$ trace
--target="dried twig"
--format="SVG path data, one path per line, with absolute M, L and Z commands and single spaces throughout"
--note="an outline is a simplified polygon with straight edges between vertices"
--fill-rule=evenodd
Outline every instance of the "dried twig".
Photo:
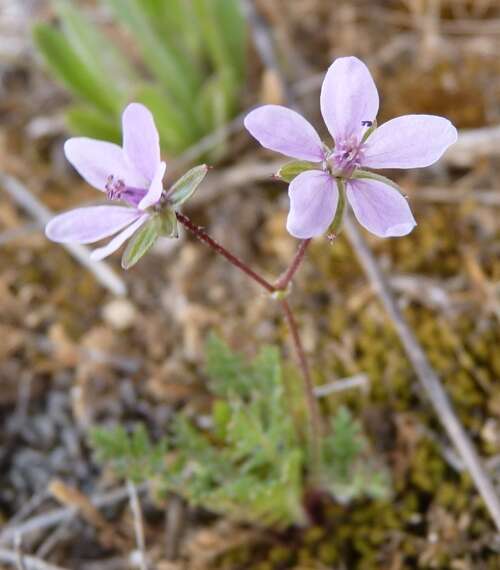
M 25 570 L 67 570 L 61 567 L 53 565 L 33 556 L 23 555 L 23 562 Z M 18 552 L 0 548 L 0 562 L 19 568 L 19 561 Z
M 447 150 L 442 159 L 448 164 L 459 167 L 472 167 L 478 159 L 483 156 L 498 156 L 500 153 L 500 126 L 494 126 L 475 129 L 460 130 L 457 142 Z
M 86 268 L 93 273 L 99 283 L 115 295 L 123 295 L 127 292 L 125 283 L 105 262 L 91 260 L 88 248 L 79 244 L 62 244 L 69 253 Z M 52 212 L 45 206 L 17 179 L 0 172 L 0 184 L 17 204 L 29 213 L 41 225 L 45 225 L 53 216 Z
M 165 556 L 167 560 L 173 562 L 178 558 L 181 540 L 184 530 L 186 518 L 186 507 L 182 498 L 176 495 L 171 495 L 166 512 L 166 535 Z
M 132 481 L 127 481 L 127 488 L 129 495 L 131 511 L 133 516 L 134 528 L 137 546 L 140 556 L 139 563 L 141 570 L 148 570 L 148 567 L 146 553 L 144 532 L 142 512 L 136 487 Z
M 369 386 L 369 377 L 365 374 L 358 374 L 351 377 L 337 380 L 331 382 L 323 385 L 317 386 L 314 389 L 314 393 L 317 398 L 325 397 L 331 394 L 355 388 L 359 388 L 363 390 L 367 389 Z
M 401 312 L 388 283 L 380 268 L 376 259 L 352 219 L 347 214 L 344 225 L 347 235 L 358 258 L 373 286 L 380 298 L 399 336 L 403 346 L 426 393 L 448 435 L 458 450 L 498 529 L 500 530 L 500 503 L 494 487 L 477 454 L 472 442 L 457 417 L 436 373 L 430 364 L 421 346 Z M 271 40 L 265 43 L 266 49 L 260 49 L 261 41 L 255 41 L 261 57 L 265 65 L 273 66 L 278 59 L 269 51 L 273 49 Z M 266 26 L 255 27 L 260 25 L 258 20 L 249 18 L 255 38 L 264 34 L 270 35 Z M 250 5 L 254 8 L 251 0 L 246 0 L 246 4 Z M 281 72 L 280 77 L 285 84 L 285 76 Z
M 48 529 L 71 520 L 77 511 L 74 507 L 56 509 L 29 519 L 23 523 L 18 525 L 5 528 L 0 535 L 0 545 L 8 544 L 19 534 L 26 535 Z M 104 494 L 98 495 L 90 498 L 91 503 L 97 508 L 103 508 L 111 506 L 128 499 L 128 491 L 126 487 L 122 487 Z M 139 495 L 147 490 L 147 485 L 142 485 L 137 488 Z
M 128 541 L 118 532 L 116 528 L 107 521 L 94 505 L 89 498 L 77 489 L 66 484 L 60 480 L 55 480 L 50 483 L 49 489 L 50 493 L 60 502 L 72 508 L 76 512 L 88 523 L 99 531 L 98 536 L 99 541 L 107 548 L 116 548 L 122 551 L 127 551 L 129 546 Z
M 451 440 L 459 452 L 464 463 L 483 499 L 498 529 L 500 530 L 500 503 L 494 487 L 484 468 L 471 440 L 456 415 L 448 397 L 442 386 L 439 378 L 429 362 L 421 346 L 399 308 L 388 283 L 379 266 L 376 259 L 363 238 L 358 228 L 350 216 L 346 216 L 345 225 L 346 232 L 360 262 L 382 302 L 396 330 L 407 355 L 427 396 L 434 408 L 439 419 Z

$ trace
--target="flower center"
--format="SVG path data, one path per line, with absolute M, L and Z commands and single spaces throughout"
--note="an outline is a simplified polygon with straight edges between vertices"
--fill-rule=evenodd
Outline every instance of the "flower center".
M 105 187 L 108 199 L 113 201 L 116 200 L 121 200 L 125 201 L 133 206 L 137 206 L 140 202 L 147 192 L 146 190 L 127 186 L 123 180 L 117 178 L 113 175 L 109 175 L 107 179 Z
M 327 160 L 328 165 L 331 172 L 334 176 L 350 177 L 356 168 L 360 167 L 363 156 L 363 143 L 359 142 L 356 137 L 353 136 L 345 140 L 337 142 L 333 151 Z

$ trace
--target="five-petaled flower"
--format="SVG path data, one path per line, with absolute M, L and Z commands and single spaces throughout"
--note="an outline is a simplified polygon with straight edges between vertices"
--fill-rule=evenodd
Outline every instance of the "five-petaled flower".
M 154 213 L 155 207 L 162 201 L 163 187 L 162 182 L 167 166 L 160 158 L 159 136 L 151 113 L 145 106 L 134 102 L 125 109 L 122 117 L 123 139 L 122 147 L 109 142 L 80 137 L 68 139 L 64 146 L 65 155 L 71 164 L 88 183 L 100 191 L 106 192 L 108 199 L 122 201 L 127 205 L 101 205 L 76 209 L 59 215 L 52 219 L 46 227 L 46 236 L 53 241 L 65 243 L 92 243 L 117 234 L 108 244 L 93 251 L 91 255 L 92 259 L 102 259 L 114 252 L 146 223 Z
M 310 166 L 293 179 L 289 186 L 290 208 L 287 223 L 289 233 L 300 239 L 312 238 L 326 232 L 333 222 L 339 201 L 339 180 L 341 189 L 345 183 L 347 199 L 358 221 L 369 231 L 380 237 L 401 236 L 410 233 L 416 223 L 406 199 L 390 181 L 364 168 L 415 168 L 429 166 L 438 160 L 449 146 L 456 141 L 457 131 L 448 119 L 430 115 L 408 115 L 395 118 L 376 128 L 376 118 L 379 106 L 379 96 L 373 79 L 366 65 L 355 57 L 343 57 L 334 61 L 326 74 L 321 91 L 321 111 L 327 127 L 334 140 L 334 146 L 331 150 L 323 143 L 313 126 L 295 111 L 276 105 L 265 105 L 249 113 L 245 120 L 246 129 L 265 147 L 293 158 L 320 164 Z

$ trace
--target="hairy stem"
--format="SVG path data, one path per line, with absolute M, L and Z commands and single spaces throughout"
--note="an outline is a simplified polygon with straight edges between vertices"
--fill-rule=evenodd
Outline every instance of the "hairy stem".
M 280 298 L 279 302 L 291 334 L 294 348 L 296 353 L 304 384 L 309 420 L 309 431 L 308 436 L 312 464 L 311 473 L 313 481 L 319 483 L 321 467 L 321 416 L 317 400 L 314 394 L 313 384 L 304 349 L 300 337 L 297 325 L 290 306 L 286 299 Z M 221 255 L 233 265 L 248 276 L 271 294 L 278 293 L 287 288 L 301 264 L 310 240 L 303 240 L 300 245 L 289 267 L 275 283 L 274 285 L 254 271 L 244 262 L 230 252 L 223 246 L 215 240 L 201 227 L 196 225 L 184 214 L 176 212 L 177 219 L 186 229 L 192 233 L 202 242 L 209 246 L 212 250 Z

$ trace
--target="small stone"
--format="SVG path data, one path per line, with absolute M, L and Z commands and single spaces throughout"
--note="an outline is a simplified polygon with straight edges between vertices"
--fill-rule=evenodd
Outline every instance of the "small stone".
M 102 312 L 104 321 L 116 330 L 125 330 L 131 327 L 135 320 L 137 311 L 134 305 L 129 301 L 125 299 L 116 299 L 106 304 Z

